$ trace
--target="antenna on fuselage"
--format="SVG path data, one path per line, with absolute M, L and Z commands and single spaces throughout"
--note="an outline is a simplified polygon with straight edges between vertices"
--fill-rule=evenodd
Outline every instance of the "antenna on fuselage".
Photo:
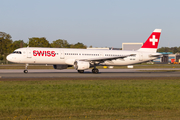
M 28 39 L 28 44 L 27 48 L 29 48 L 29 41 Z

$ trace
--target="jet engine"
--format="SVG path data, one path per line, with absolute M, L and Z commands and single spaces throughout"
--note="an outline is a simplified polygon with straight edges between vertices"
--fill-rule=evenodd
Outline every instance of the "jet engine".
M 63 69 L 67 69 L 69 67 L 73 67 L 70 65 L 53 65 L 54 69 L 59 69 L 59 70 Z
M 90 68 L 90 63 L 85 61 L 75 61 L 74 64 L 74 68 L 77 70 L 85 70 Z

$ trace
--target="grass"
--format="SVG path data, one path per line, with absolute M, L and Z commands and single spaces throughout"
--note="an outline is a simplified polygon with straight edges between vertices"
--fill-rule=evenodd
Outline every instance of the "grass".
M 127 119 L 180 119 L 180 78 L 165 78 L 160 80 L 147 80 L 149 79 L 138 80 L 134 79 L 130 80 L 54 80 L 50 81 L 48 80 L 40 81 L 36 80 L 30 81 L 0 81 L 0 119 L 44 119 L 48 120 L 55 119 L 100 119 L 104 120 Z

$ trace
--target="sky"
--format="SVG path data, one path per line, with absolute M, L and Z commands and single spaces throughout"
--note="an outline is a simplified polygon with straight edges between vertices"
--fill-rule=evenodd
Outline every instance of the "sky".
M 68 41 L 68 43 L 73 44 L 80 42 L 88 46 L 99 47 L 114 47 L 121 48 L 123 43 L 141 43 L 145 42 L 151 33 L 157 28 L 162 30 L 159 47 L 180 47 L 180 0 L 0 0 L 1 7 L 0 8 L 0 31 L 5 32 L 11 35 L 13 41 L 18 40 L 23 40 L 28 43 L 28 38 L 37 37 L 45 37 L 50 43 L 58 39 L 63 39 Z

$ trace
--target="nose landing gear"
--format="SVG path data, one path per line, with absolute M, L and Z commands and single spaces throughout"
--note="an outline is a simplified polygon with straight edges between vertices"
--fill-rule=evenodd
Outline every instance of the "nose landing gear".
M 24 73 L 28 73 L 28 70 L 24 70 Z
M 28 73 L 27 66 L 28 68 L 28 64 L 25 64 L 25 68 L 24 73 Z

